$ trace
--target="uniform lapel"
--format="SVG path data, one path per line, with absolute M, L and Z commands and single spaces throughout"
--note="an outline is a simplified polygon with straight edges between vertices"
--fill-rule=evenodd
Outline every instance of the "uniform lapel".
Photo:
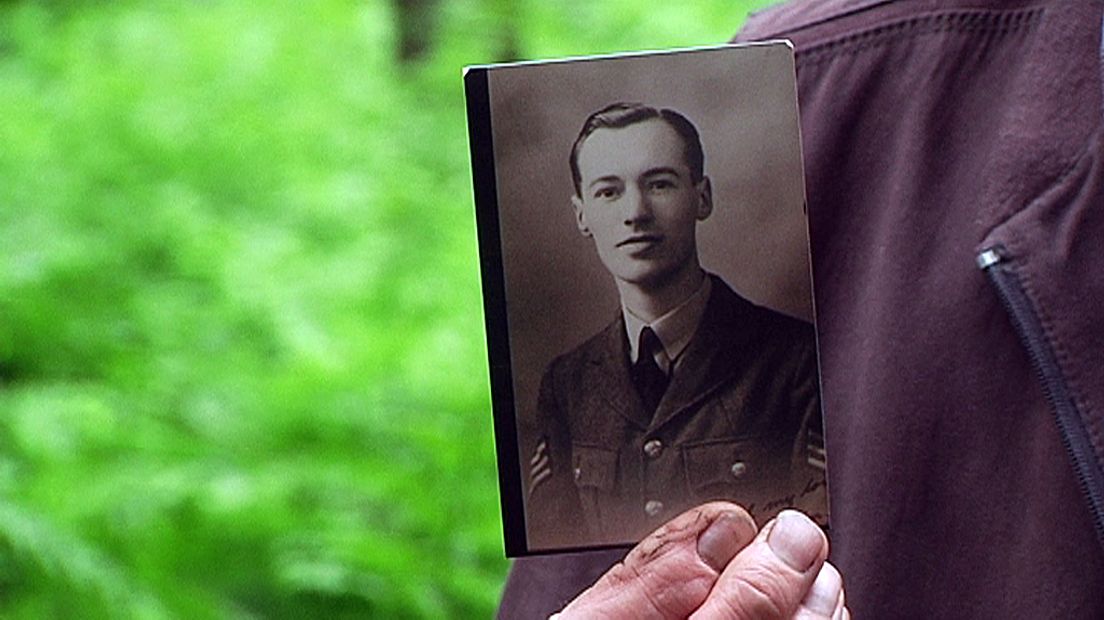
M 686 349 L 668 388 L 658 407 L 650 428 L 657 429 L 679 415 L 682 411 L 710 393 L 742 367 L 741 361 L 756 352 L 748 350 L 757 327 L 749 323 L 753 316 L 750 303 L 737 295 L 720 279 L 711 275 L 713 279 L 710 298 L 698 329 Z
M 582 383 L 587 393 L 593 395 L 599 395 L 604 405 L 642 430 L 646 430 L 653 417 L 644 408 L 634 386 L 629 373 L 629 358 L 627 338 L 623 318 L 619 314 L 618 318 L 605 329 L 602 338 L 602 346 L 591 350 Z

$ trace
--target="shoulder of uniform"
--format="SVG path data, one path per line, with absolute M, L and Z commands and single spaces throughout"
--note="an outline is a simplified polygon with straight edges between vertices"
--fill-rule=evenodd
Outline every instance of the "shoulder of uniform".
M 549 365 L 546 374 L 561 372 L 578 367 L 589 361 L 596 361 L 611 354 L 615 349 L 625 329 L 622 319 L 618 318 L 577 346 L 555 357 Z
M 764 306 L 754 305 L 754 310 L 759 316 L 761 322 L 768 324 L 776 331 L 791 334 L 797 339 L 815 338 L 815 330 L 813 324 L 807 321 L 790 316 Z
M 718 297 L 715 302 L 719 316 L 726 317 L 720 320 L 739 325 L 756 325 L 754 332 L 768 337 L 769 342 L 782 344 L 788 347 L 802 343 L 815 344 L 815 331 L 812 323 L 788 315 L 748 300 L 732 289 L 720 277 L 714 276 L 714 295 Z

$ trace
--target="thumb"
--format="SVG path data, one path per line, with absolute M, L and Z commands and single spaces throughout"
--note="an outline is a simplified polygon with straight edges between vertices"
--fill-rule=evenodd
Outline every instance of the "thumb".
M 748 513 L 737 505 L 725 502 L 712 502 L 687 511 L 662 526 L 634 547 L 622 562 L 614 566 L 590 588 L 569 604 L 555 619 L 595 618 L 640 620 L 644 618 L 685 619 L 705 601 L 718 577 L 732 558 L 755 537 L 756 525 Z
M 820 528 L 802 513 L 787 509 L 765 526 L 756 539 L 734 558 L 718 579 L 702 606 L 691 616 L 691 620 L 743 620 L 788 619 L 792 617 L 809 591 L 828 554 L 828 542 Z

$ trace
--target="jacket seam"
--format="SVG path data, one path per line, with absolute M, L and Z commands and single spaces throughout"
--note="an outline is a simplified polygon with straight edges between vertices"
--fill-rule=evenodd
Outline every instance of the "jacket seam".
M 1043 12 L 1042 8 L 1036 8 L 999 12 L 957 11 L 932 14 L 893 22 L 800 49 L 795 52 L 795 60 L 798 65 L 816 64 L 844 55 L 850 55 L 896 41 L 904 37 L 914 37 L 945 32 L 1004 34 L 1020 31 L 1034 25 Z
M 1078 418 L 1088 434 L 1093 445 L 1092 455 L 1097 469 L 1104 471 L 1099 450 L 1101 443 L 1100 431 L 1094 425 L 1087 423 L 1084 412 L 1094 409 L 1092 403 L 1083 396 L 1083 392 L 1080 388 L 1080 382 L 1071 371 L 1071 357 L 1062 340 L 1055 335 L 1054 322 L 1044 306 L 1039 303 L 1040 295 L 1034 285 L 1034 278 L 1028 269 L 1018 269 L 1017 273 L 1020 279 L 1021 285 L 1030 300 L 1047 343 L 1051 348 L 1062 376 L 1067 384 L 1067 390 L 1078 410 Z M 1031 262 L 1026 255 L 1017 258 L 1025 265 Z
M 795 24 L 782 30 L 772 29 L 762 38 L 776 38 L 784 34 L 790 34 L 815 28 L 824 24 L 848 18 L 870 11 L 887 4 L 894 2 L 894 0 L 880 0 L 862 6 L 850 8 L 842 8 L 833 13 L 817 18 Z M 770 8 L 750 14 L 749 19 L 750 24 L 752 18 L 760 17 L 770 19 Z

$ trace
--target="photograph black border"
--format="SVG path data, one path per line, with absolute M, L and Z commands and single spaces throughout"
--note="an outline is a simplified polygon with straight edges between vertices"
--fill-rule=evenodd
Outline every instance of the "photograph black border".
M 513 557 L 528 553 L 524 503 L 524 491 L 521 478 L 516 474 L 520 469 L 520 451 L 517 440 L 518 432 L 514 396 L 505 290 L 505 276 L 498 216 L 498 201 L 487 68 L 467 68 L 464 77 L 480 264 L 484 317 L 488 355 L 501 510 L 506 556 Z

